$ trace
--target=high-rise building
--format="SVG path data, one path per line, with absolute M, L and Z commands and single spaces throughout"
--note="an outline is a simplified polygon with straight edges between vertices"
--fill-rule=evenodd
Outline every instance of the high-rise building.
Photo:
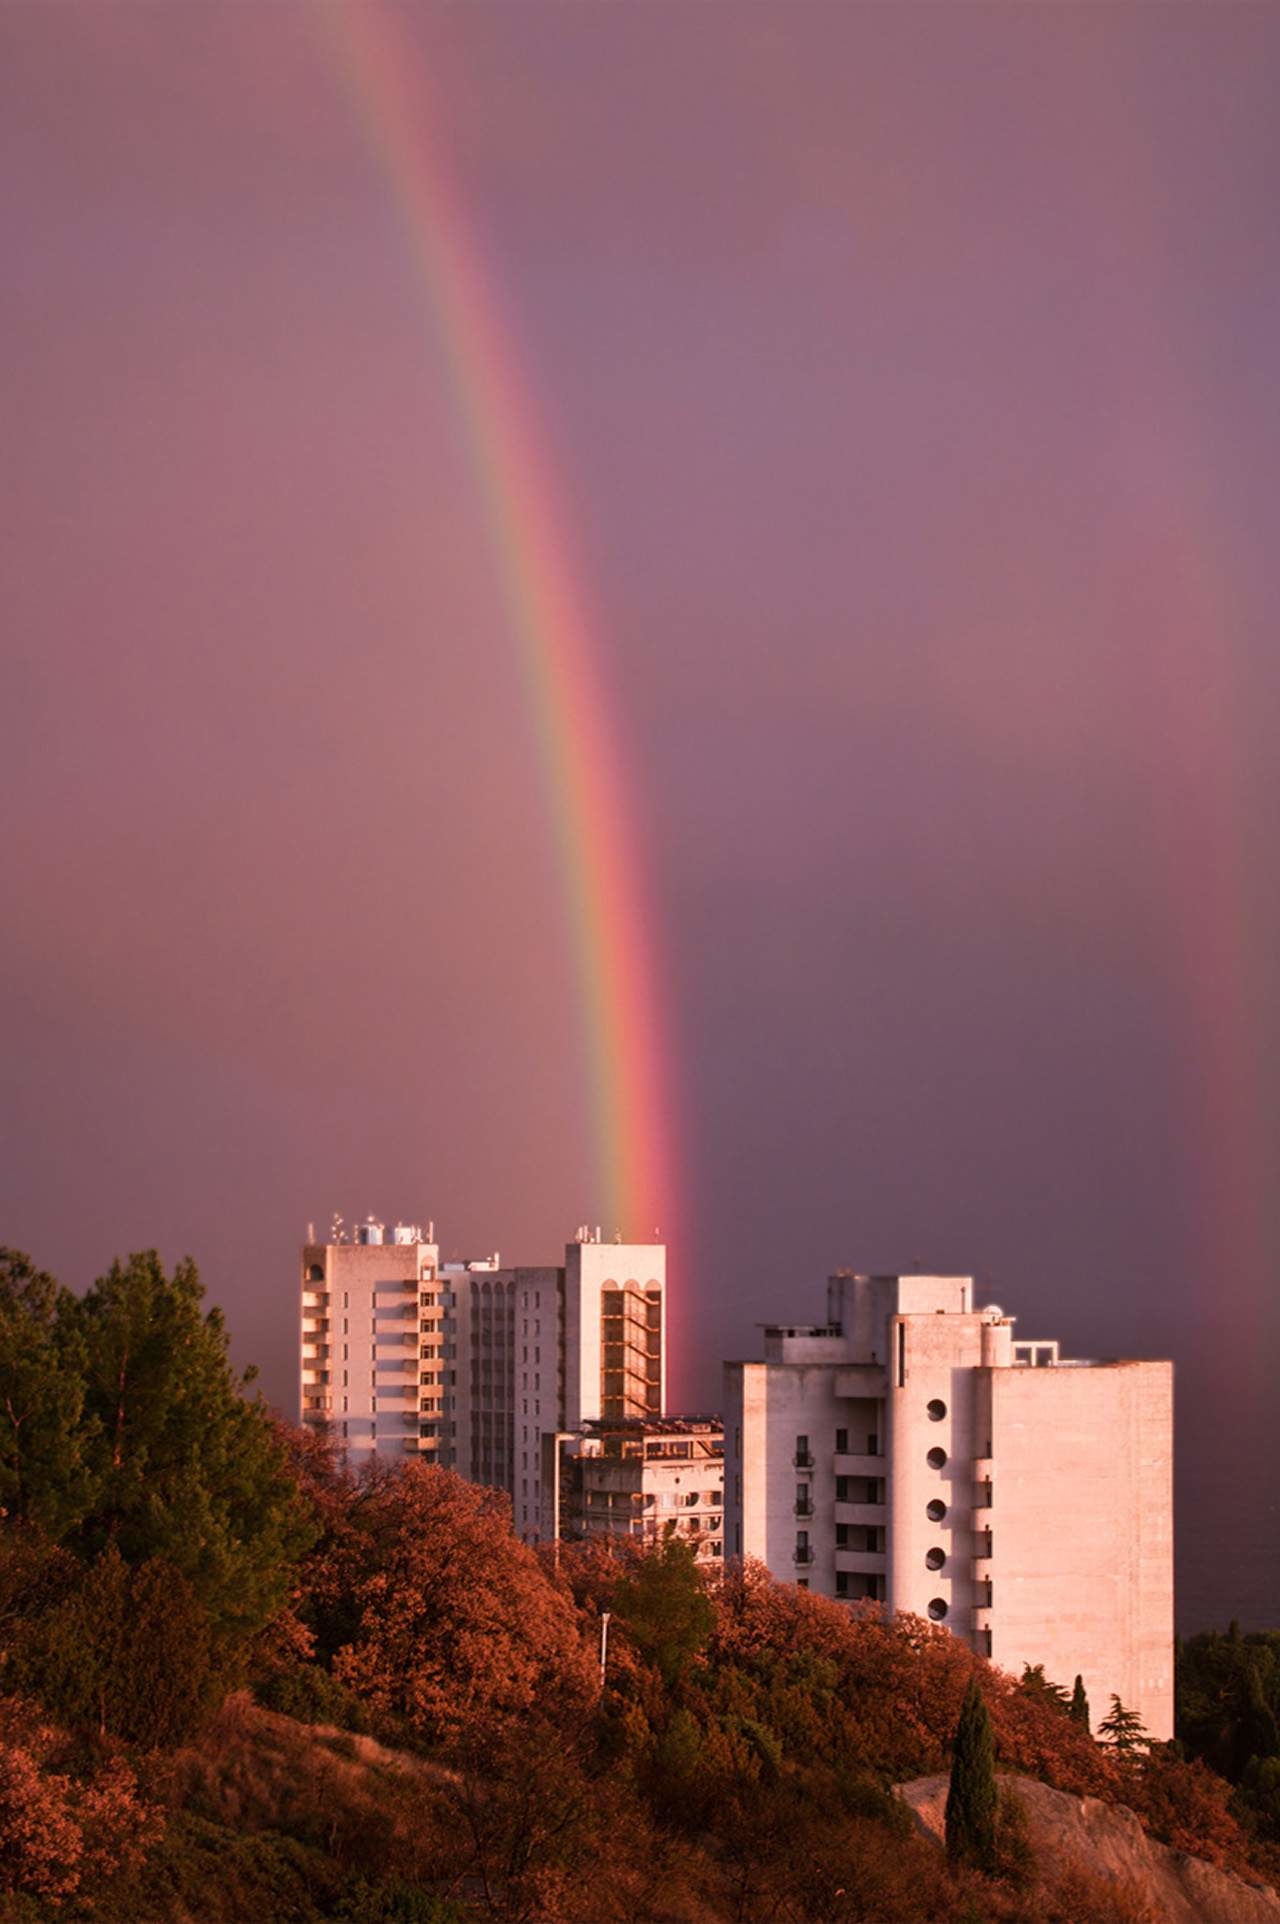
M 438 1251 L 432 1229 L 399 1223 L 389 1230 L 371 1218 L 349 1238 L 338 1220 L 327 1244 L 309 1239 L 302 1252 L 301 1303 L 300 1412 L 304 1424 L 329 1426 L 355 1464 L 374 1454 L 426 1454 L 440 1461 L 450 1461 L 449 1396 L 449 1294 L 438 1274 Z
M 726 1554 L 759 1559 L 775 1576 L 839 1599 L 872 1599 L 945 1625 L 1006 1671 L 1037 1664 L 1068 1686 L 1081 1673 L 1096 1718 L 1104 1714 L 1114 1691 L 1161 1740 L 1172 1735 L 1172 1364 L 1165 1362 L 1096 1362 L 1063 1358 L 1057 1343 L 1016 1340 L 1012 1320 L 997 1307 L 975 1308 L 970 1277 L 839 1275 L 830 1278 L 826 1323 L 767 1327 L 764 1360 L 726 1365 Z
M 339 1222 L 325 1245 L 309 1240 L 301 1255 L 301 1414 L 304 1422 L 327 1424 L 354 1462 L 367 1455 L 425 1454 L 473 1481 L 509 1491 L 517 1531 L 529 1541 L 554 1535 L 560 1437 L 597 1421 L 648 1419 L 664 1415 L 666 1387 L 665 1246 L 606 1242 L 583 1226 L 557 1267 L 503 1267 L 499 1256 L 441 1265 L 433 1227 L 398 1224 L 390 1230 L 371 1217 L 349 1238 Z

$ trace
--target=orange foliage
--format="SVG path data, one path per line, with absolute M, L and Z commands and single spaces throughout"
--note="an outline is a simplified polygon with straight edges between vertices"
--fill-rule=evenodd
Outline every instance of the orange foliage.
M 352 1633 L 333 1659 L 335 1676 L 379 1711 L 401 1718 L 420 1736 L 436 1742 L 454 1739 L 494 1720 L 522 1716 L 539 1703 L 585 1706 L 590 1697 L 591 1669 L 568 1598 L 548 1583 L 534 1554 L 512 1535 L 507 1499 L 428 1465 L 412 1463 L 393 1471 L 373 1470 L 349 1507 L 346 1532 L 334 1545 L 318 1580 L 336 1614 L 348 1618 Z

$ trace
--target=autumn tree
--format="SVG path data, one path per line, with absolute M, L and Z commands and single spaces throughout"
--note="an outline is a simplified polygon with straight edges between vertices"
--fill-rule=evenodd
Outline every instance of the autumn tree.
M 347 1521 L 311 1578 L 318 1614 L 330 1637 L 341 1626 L 346 1639 L 332 1656 L 334 1675 L 377 1710 L 403 1720 L 425 1741 L 458 1741 L 468 1729 L 543 1712 L 571 1715 L 591 1700 L 593 1676 L 568 1597 L 550 1583 L 532 1550 L 513 1536 L 508 1499 L 435 1467 L 412 1461 L 392 1469 L 374 1464 L 352 1492 Z
M 971 1678 L 961 1710 L 955 1738 L 949 1789 L 945 1813 L 946 1850 L 951 1862 L 964 1862 L 989 1872 L 995 1868 L 998 1801 L 994 1765 L 994 1743 L 990 1716 L 976 1678 Z

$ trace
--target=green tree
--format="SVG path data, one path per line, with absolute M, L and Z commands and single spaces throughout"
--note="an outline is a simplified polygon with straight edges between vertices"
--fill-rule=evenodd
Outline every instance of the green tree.
M 1148 1743 L 1147 1733 L 1139 1713 L 1126 1707 L 1116 1693 L 1110 1693 L 1111 1709 L 1099 1725 L 1099 1736 L 1102 1741 L 1121 1753 L 1132 1753 L 1145 1749 Z
M 989 1713 L 976 1679 L 971 1677 L 964 1699 L 954 1742 L 951 1775 L 945 1814 L 946 1849 L 950 1861 L 968 1863 L 990 1873 L 996 1865 L 996 1831 L 998 1804 L 994 1762 L 994 1740 Z
M 1243 1722 L 1244 1747 L 1249 1758 L 1268 1759 L 1280 1756 L 1280 1730 L 1277 1726 L 1277 1720 L 1265 1693 L 1257 1657 L 1252 1655 L 1247 1670 L 1245 1712 Z
M 84 1354 L 69 1326 L 67 1311 L 73 1299 L 21 1252 L 0 1248 L 0 1511 L 7 1519 L 32 1523 L 55 1537 L 82 1515 L 89 1500 L 90 1482 L 84 1460 Z
M 1070 1711 L 1071 1701 L 1066 1688 L 1046 1678 L 1043 1664 L 1032 1665 L 1024 1663 L 1022 1675 L 1019 1681 L 1019 1688 L 1027 1695 L 1065 1712 Z
M 636 1647 L 655 1664 L 665 1683 L 673 1684 L 707 1643 L 715 1623 L 715 1610 L 705 1590 L 692 1545 L 672 1535 L 645 1555 L 636 1570 L 618 1586 L 614 1601 L 614 1613 L 626 1626 Z
M 153 1250 L 116 1263 L 83 1299 L 63 1308 L 84 1353 L 84 1447 L 94 1483 L 94 1502 L 77 1535 L 80 1551 L 94 1556 L 111 1543 L 131 1566 L 159 1557 L 180 1572 L 207 1613 L 216 1639 L 238 1642 L 256 1631 L 285 1603 L 295 1560 L 311 1540 L 312 1526 L 264 1404 L 243 1394 L 252 1377 L 237 1377 L 228 1363 L 226 1330 L 219 1312 L 202 1310 L 203 1291 L 193 1262 L 181 1262 L 169 1278 Z
M 59 1722 L 81 1732 L 109 1735 L 145 1749 L 173 1746 L 192 1736 L 215 1701 L 220 1681 L 215 1669 L 207 1616 L 179 1571 L 155 1559 L 131 1570 L 113 1545 L 89 1567 L 76 1566 L 76 1586 L 51 1607 L 32 1615 L 20 1628 L 11 1648 L 6 1673 L 12 1687 L 36 1696 Z
M 1072 1719 L 1088 1732 L 1091 1728 L 1090 1710 L 1082 1676 L 1077 1672 L 1069 1707 L 1069 1713 Z

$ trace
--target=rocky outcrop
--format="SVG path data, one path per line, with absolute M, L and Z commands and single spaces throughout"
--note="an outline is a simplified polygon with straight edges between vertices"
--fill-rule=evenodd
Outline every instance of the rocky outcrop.
M 1075 1797 L 1025 1777 L 1001 1778 L 1001 1784 L 1014 1791 L 1025 1821 L 1026 1840 L 1047 1883 L 1066 1875 L 1084 1875 L 1125 1890 L 1141 1893 L 1158 1924 L 1280 1924 L 1280 1898 L 1270 1886 L 1252 1883 L 1150 1839 L 1131 1810 L 1092 1799 Z M 912 1812 L 920 1831 L 942 1845 L 948 1780 L 945 1775 L 918 1779 L 898 1787 L 897 1794 Z

